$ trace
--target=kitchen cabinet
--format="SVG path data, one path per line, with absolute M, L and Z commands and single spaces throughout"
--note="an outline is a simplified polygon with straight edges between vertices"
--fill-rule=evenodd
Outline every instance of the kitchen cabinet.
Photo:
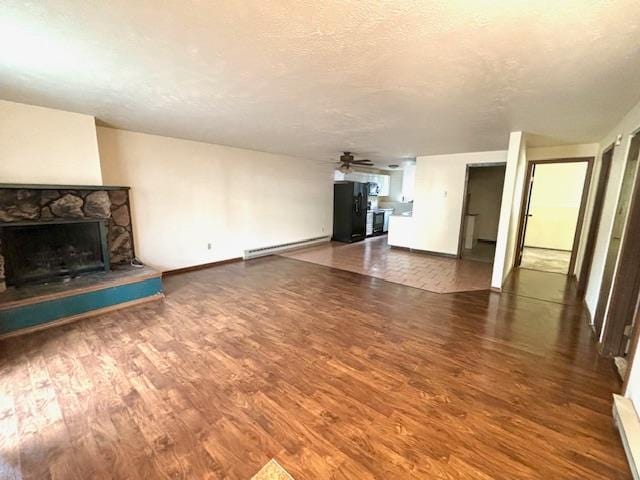
M 390 192 L 390 175 L 380 174 L 376 175 L 377 179 L 376 183 L 378 183 L 380 190 L 378 196 L 389 196 Z
M 334 173 L 334 181 L 353 181 L 363 183 L 370 183 L 370 182 L 378 184 L 380 190 L 379 191 L 378 196 L 389 196 L 390 188 L 390 175 L 362 172 L 353 172 L 345 174 L 337 170 Z
M 409 163 L 404 166 L 403 170 L 402 181 L 402 202 L 406 203 L 414 200 L 415 185 L 416 177 L 416 165 L 412 163 Z
M 384 213 L 384 221 L 383 232 L 388 232 L 389 228 L 389 220 L 393 212 L 393 209 L 383 209 Z
M 391 215 L 389 222 L 388 240 L 387 238 L 388 245 L 406 248 L 411 248 L 414 235 L 414 225 L 413 218 L 409 216 L 405 216 Z
M 372 211 L 368 211 L 366 217 L 366 227 L 365 234 L 367 237 L 372 235 L 373 233 L 373 215 L 374 215 Z

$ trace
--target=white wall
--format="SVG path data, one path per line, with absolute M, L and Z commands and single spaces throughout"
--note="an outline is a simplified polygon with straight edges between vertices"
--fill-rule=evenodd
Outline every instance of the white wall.
M 506 163 L 507 151 L 491 151 L 446 155 L 427 156 L 417 157 L 416 164 L 415 197 L 413 211 L 414 237 L 411 248 L 454 255 L 457 254 L 464 195 L 467 164 L 490 163 Z
M 242 256 L 245 249 L 267 246 L 332 234 L 333 166 L 302 159 L 223 146 L 99 127 L 98 136 L 105 182 L 131 186 L 134 233 L 137 253 L 144 262 L 162 270 L 168 270 Z M 212 243 L 212 250 L 207 249 L 207 243 Z
M 491 287 L 501 289 L 504 281 L 512 270 L 517 244 L 517 233 L 527 157 L 526 150 L 526 142 L 523 132 L 517 131 L 510 134 L 504 183 L 501 206 L 500 219 L 492 275 Z
M 83 185 L 102 185 L 102 180 L 94 117 L 80 114 L 0 100 L 0 183 L 78 184 Z

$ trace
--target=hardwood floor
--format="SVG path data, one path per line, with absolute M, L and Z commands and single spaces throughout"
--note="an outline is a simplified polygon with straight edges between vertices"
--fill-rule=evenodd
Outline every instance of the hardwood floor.
M 564 274 L 540 271 L 521 268 L 515 268 L 506 280 L 502 290 L 505 293 L 556 303 L 569 305 L 582 306 L 583 300 L 577 294 L 577 287 L 575 279 Z
M 624 453 L 611 419 L 611 393 L 619 389 L 608 363 L 597 355 L 580 307 L 517 296 L 480 292 L 443 295 L 309 263 L 277 256 L 168 277 L 164 303 L 121 311 L 66 326 L 0 342 L 0 478 L 47 479 L 131 478 L 248 479 L 273 457 L 297 479 L 630 479 Z

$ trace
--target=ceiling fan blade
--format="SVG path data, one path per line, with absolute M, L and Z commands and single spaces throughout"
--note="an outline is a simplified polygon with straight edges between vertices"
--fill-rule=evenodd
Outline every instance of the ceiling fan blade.
M 367 159 L 361 159 L 357 160 L 352 160 L 351 163 L 360 164 L 373 164 L 373 162 L 371 160 Z

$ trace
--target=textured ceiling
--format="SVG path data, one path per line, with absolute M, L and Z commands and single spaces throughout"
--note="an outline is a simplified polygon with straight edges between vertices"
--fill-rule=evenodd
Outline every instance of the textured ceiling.
M 345 149 L 386 162 L 422 154 L 504 149 L 510 130 L 527 130 L 552 143 L 597 142 L 640 97 L 640 10 L 636 0 L 517 0 L 379 1 L 235 0 L 231 1 L 139 0 L 3 0 L 0 5 L 0 98 L 92 114 L 103 124 L 139 131 L 327 160 Z

